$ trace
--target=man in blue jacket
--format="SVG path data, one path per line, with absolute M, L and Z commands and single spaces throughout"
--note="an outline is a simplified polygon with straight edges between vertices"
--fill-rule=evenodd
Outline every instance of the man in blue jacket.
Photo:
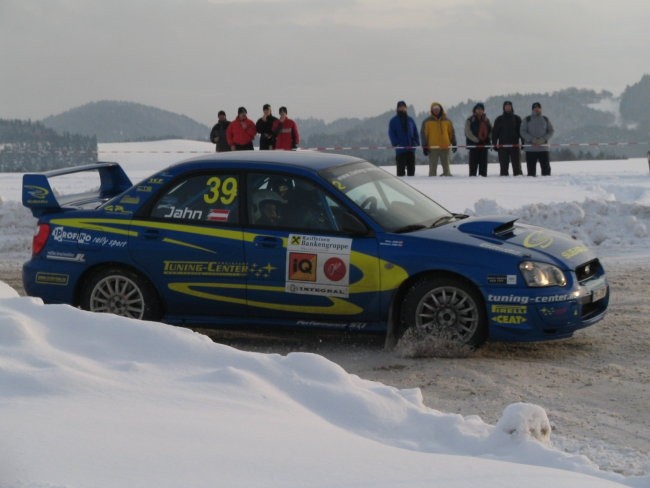
M 415 173 L 415 149 L 420 145 L 419 134 L 417 127 L 414 121 L 407 113 L 407 104 L 403 101 L 397 102 L 396 115 L 390 120 L 389 125 L 388 133 L 392 146 L 395 147 L 396 156 L 397 176 L 402 176 L 407 175 L 412 177 Z

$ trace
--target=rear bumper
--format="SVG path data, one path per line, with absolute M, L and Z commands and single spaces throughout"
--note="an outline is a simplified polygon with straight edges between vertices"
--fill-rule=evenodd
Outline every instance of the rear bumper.
M 27 295 L 40 298 L 46 303 L 63 303 L 74 304 L 74 291 L 78 277 L 76 274 L 72 274 L 69 266 L 54 262 L 49 262 L 47 267 L 35 264 L 33 259 L 24 263 L 22 270 L 23 286 Z

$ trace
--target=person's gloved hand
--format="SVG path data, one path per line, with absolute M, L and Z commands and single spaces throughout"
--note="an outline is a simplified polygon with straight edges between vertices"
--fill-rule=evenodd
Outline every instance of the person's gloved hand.
M 429 154 L 429 149 L 427 148 L 423 148 L 423 154 L 426 156 L 430 155 Z

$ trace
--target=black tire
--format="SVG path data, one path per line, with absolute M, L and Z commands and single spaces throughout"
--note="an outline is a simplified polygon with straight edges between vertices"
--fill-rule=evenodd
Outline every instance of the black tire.
M 133 271 L 124 268 L 112 267 L 94 272 L 85 282 L 80 297 L 80 305 L 83 309 L 95 312 L 104 312 L 137 319 L 148 320 L 159 320 L 161 316 L 161 305 L 157 294 L 150 282 Z
M 450 277 L 433 278 L 429 277 L 416 282 L 407 292 L 402 303 L 401 312 L 402 333 L 410 327 L 418 337 L 434 337 L 474 347 L 481 345 L 487 338 L 487 318 L 483 300 L 476 289 L 458 278 Z

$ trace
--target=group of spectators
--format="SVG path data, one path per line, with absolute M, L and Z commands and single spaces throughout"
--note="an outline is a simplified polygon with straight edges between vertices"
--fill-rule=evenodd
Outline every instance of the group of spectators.
M 466 119 L 464 129 L 469 162 L 469 176 L 487 176 L 488 152 L 491 148 L 497 152 L 500 166 L 500 175 L 508 177 L 510 164 L 514 176 L 522 175 L 520 156 L 521 149 L 525 149 L 527 176 L 536 176 L 536 168 L 539 161 L 542 176 L 551 175 L 548 140 L 554 135 L 554 128 L 547 116 L 543 115 L 540 102 L 532 103 L 532 113 L 523 119 L 515 113 L 512 102 L 507 100 L 503 104 L 503 111 L 492 124 L 485 112 L 484 103 L 475 104 L 471 115 Z M 420 145 L 429 162 L 429 176 L 437 176 L 439 163 L 442 169 L 440 176 L 452 176 L 450 164 L 452 152 L 457 152 L 458 147 L 454 126 L 440 103 L 434 101 L 430 107 L 430 116 L 424 120 L 419 131 L 412 117 L 408 116 L 406 103 L 401 99 L 397 104 L 395 116 L 390 120 L 388 132 L 391 143 L 396 149 L 397 176 L 413 176 L 415 172 L 415 151 Z M 279 107 L 279 118 L 274 116 L 270 104 L 264 104 L 262 110 L 262 115 L 255 123 L 247 117 L 246 107 L 239 107 L 237 118 L 230 122 L 222 109 L 218 114 L 218 121 L 211 130 L 210 139 L 216 146 L 216 152 L 244 150 L 254 150 L 253 142 L 259 133 L 259 150 L 293 150 L 298 147 L 300 136 L 296 122 L 288 117 L 286 107 Z
M 293 150 L 297 148 L 300 141 L 300 137 L 297 124 L 287 116 L 287 108 L 283 106 L 279 110 L 279 118 L 274 116 L 270 105 L 266 103 L 263 107 L 263 114 L 255 123 L 247 117 L 247 111 L 245 107 L 239 107 L 237 118 L 232 121 L 228 120 L 226 114 L 223 110 L 218 112 L 218 121 L 213 127 L 210 134 L 210 139 L 216 146 L 216 151 L 220 152 L 244 150 L 254 150 L 253 142 L 260 133 L 259 150 Z
M 504 101 L 503 112 L 495 120 L 493 125 L 485 113 L 484 104 L 478 103 L 473 107 L 472 114 L 465 120 L 464 133 L 466 140 L 466 146 L 469 151 L 469 176 L 487 176 L 488 152 L 491 148 L 497 152 L 500 166 L 500 175 L 508 177 L 510 164 L 515 176 L 522 175 L 520 152 L 523 147 L 526 154 L 527 176 L 536 176 L 536 168 L 539 161 L 542 177 L 551 174 L 548 140 L 554 135 L 554 128 L 547 116 L 542 115 L 542 108 L 539 102 L 532 103 L 532 113 L 523 119 L 515 114 L 512 101 Z M 391 143 L 396 149 L 397 176 L 413 176 L 415 172 L 415 149 L 421 145 L 425 156 L 429 158 L 429 176 L 436 176 L 439 162 L 442 168 L 441 176 L 452 176 L 450 166 L 451 152 L 455 153 L 458 148 L 454 127 L 440 103 L 436 102 L 431 104 L 429 117 L 424 120 L 419 132 L 414 121 L 407 113 L 407 104 L 403 101 L 398 101 L 396 109 L 396 115 L 390 120 L 388 132 Z

